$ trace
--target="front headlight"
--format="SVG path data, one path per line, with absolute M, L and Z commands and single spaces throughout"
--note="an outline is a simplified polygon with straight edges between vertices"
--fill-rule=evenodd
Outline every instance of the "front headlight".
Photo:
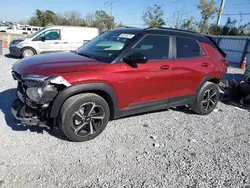
M 27 96 L 32 100 L 38 103 L 39 104 L 43 104 L 52 101 L 57 94 L 58 94 L 57 85 L 63 85 L 66 87 L 70 86 L 71 84 L 61 76 L 51 76 L 33 75 L 23 75 L 22 77 L 24 84 L 24 85 L 28 86 L 28 89 L 26 91 Z
M 43 82 L 49 82 L 53 84 L 57 84 L 67 86 L 65 87 L 69 87 L 71 84 L 65 79 L 61 76 L 53 76 L 37 75 L 29 74 L 27 75 L 22 75 L 22 79 L 25 81 L 30 81 L 30 80 L 34 81 Z
M 10 43 L 12 45 L 16 45 L 23 41 L 24 40 L 15 40 Z

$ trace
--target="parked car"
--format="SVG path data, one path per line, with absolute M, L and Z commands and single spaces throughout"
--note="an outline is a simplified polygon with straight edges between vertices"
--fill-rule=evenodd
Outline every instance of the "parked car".
M 219 90 L 217 85 L 227 70 L 229 63 L 222 52 L 210 38 L 197 33 L 165 28 L 149 28 L 145 29 L 135 28 L 120 28 L 105 32 L 73 52 L 68 52 L 39 55 L 22 59 L 13 66 L 13 78 L 18 81 L 17 97 L 13 103 L 12 108 L 13 115 L 24 124 L 34 125 L 45 124 L 54 127 L 59 127 L 66 136 L 72 141 L 88 141 L 100 135 L 110 120 L 141 113 L 164 109 L 175 106 L 189 105 L 194 112 L 201 115 L 210 114 L 216 106 L 219 98 Z
M 99 35 L 99 31 L 97 28 L 87 27 L 60 26 L 48 26 L 30 35 L 25 38 L 21 38 L 15 39 L 11 41 L 9 49 L 11 55 L 21 57 L 27 57 L 39 54 L 47 53 L 51 52 L 74 51 L 87 42 Z

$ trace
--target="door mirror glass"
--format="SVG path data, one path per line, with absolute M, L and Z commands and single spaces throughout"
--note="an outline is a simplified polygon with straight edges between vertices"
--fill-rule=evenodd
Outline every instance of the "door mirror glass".
M 148 60 L 148 58 L 143 53 L 139 52 L 135 52 L 123 58 L 123 61 L 133 67 L 137 67 L 136 64 L 145 64 Z

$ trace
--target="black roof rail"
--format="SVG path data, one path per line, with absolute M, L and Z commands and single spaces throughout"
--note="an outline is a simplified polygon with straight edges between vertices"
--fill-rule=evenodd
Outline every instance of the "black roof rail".
M 179 31 L 191 33 L 196 34 L 200 34 L 200 33 L 193 31 L 186 30 L 182 29 L 173 28 L 163 27 L 149 27 L 145 29 L 163 29 L 168 30 Z
M 123 26 L 121 27 L 118 28 L 138 28 L 140 27 L 127 26 Z

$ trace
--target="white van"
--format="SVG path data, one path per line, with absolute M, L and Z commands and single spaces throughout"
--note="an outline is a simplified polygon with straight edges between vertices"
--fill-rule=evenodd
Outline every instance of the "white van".
M 87 27 L 62 26 L 61 26 L 48 26 L 50 27 L 45 27 L 38 31 L 26 37 L 12 40 L 9 46 L 10 54 L 14 56 L 22 57 L 26 57 L 38 54 L 54 52 L 69 51 L 74 51 L 87 42 L 99 35 L 99 31 L 97 28 Z

